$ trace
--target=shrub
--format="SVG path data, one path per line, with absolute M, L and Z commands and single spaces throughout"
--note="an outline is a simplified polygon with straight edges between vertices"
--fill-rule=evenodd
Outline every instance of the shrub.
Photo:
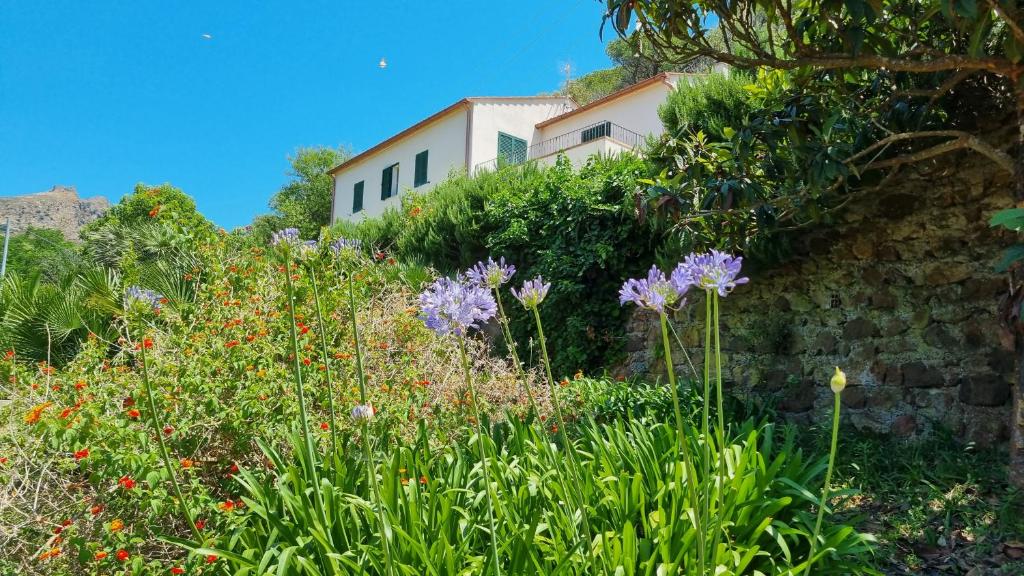
M 660 241 L 635 221 L 631 201 L 646 168 L 642 160 L 629 155 L 612 158 L 595 158 L 576 171 L 564 157 L 555 167 L 511 166 L 469 178 L 462 174 L 439 184 L 427 194 L 406 196 L 401 211 L 391 209 L 380 218 L 336 226 L 336 232 L 345 231 L 390 250 L 398 260 L 422 262 L 446 273 L 467 267 L 486 254 L 503 256 L 516 263 L 522 277 L 542 276 L 553 284 L 546 321 L 551 328 L 550 341 L 555 374 L 570 374 L 582 368 L 591 369 L 616 361 L 622 347 L 621 328 L 626 315 L 614 298 L 620 282 L 652 259 Z M 512 330 L 524 356 L 528 356 L 532 320 L 518 309 L 511 310 Z
M 703 76 L 690 77 L 690 81 L 681 81 L 678 86 L 659 109 L 659 115 L 669 136 L 678 138 L 689 132 L 701 131 L 716 138 L 723 138 L 725 128 L 737 129 L 744 124 L 747 115 L 752 108 L 750 95 L 745 87 L 751 83 L 751 79 L 739 71 L 729 74 L 713 73 Z

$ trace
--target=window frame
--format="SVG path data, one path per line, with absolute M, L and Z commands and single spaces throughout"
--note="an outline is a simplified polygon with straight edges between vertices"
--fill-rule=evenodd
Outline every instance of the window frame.
M 429 183 L 428 175 L 429 165 L 429 149 L 420 152 L 415 155 L 414 168 L 414 188 L 424 185 Z M 421 157 L 422 159 L 422 166 L 421 163 Z
M 360 180 L 353 185 L 353 191 L 352 214 L 357 214 L 365 209 L 364 199 L 365 185 L 365 180 Z

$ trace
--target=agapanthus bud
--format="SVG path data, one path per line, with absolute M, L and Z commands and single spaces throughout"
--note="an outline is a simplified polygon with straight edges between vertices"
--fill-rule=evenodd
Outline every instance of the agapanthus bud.
M 480 261 L 474 266 L 466 271 L 466 275 L 471 282 L 479 286 L 496 289 L 510 280 L 516 271 L 515 267 L 510 264 L 506 264 L 504 257 L 501 257 L 497 263 L 490 256 L 486 262 Z
M 271 238 L 271 244 L 276 247 L 283 248 L 297 246 L 300 241 L 300 234 L 297 228 L 288 228 L 272 233 Z
M 351 411 L 351 416 L 353 420 L 359 423 L 368 422 L 373 419 L 375 412 L 372 404 L 368 404 L 362 405 L 356 405 Z
M 841 393 L 846 386 L 847 382 L 845 373 L 836 366 L 835 372 L 830 381 L 830 386 L 833 392 L 837 394 Z
M 544 300 L 551 286 L 551 283 L 545 283 L 542 277 L 539 276 L 534 279 L 526 281 L 520 290 L 512 289 L 511 291 L 514 297 L 527 309 L 533 309 L 538 307 Z
M 331 243 L 330 247 L 333 253 L 337 256 L 341 255 L 345 251 L 358 251 L 361 247 L 361 241 L 357 239 L 338 238 L 338 239 Z

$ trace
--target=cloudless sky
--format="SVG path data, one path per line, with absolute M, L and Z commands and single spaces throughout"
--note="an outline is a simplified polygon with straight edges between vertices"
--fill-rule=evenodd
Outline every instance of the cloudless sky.
M 556 90 L 563 79 L 562 64 L 570 62 L 576 75 L 611 66 L 598 35 L 604 3 L 596 0 L 521 0 L 517 2 L 447 0 L 398 2 L 190 0 L 186 1 L 0 0 L 0 196 L 41 192 L 57 184 L 76 186 L 81 197 L 103 195 L 115 202 L 139 183 L 172 183 L 194 197 L 202 214 L 227 229 L 249 223 L 256 214 L 268 212 L 267 200 L 287 179 L 287 156 L 300 146 L 344 145 L 358 152 L 465 96 L 529 95 Z M 383 56 L 387 69 L 377 67 Z

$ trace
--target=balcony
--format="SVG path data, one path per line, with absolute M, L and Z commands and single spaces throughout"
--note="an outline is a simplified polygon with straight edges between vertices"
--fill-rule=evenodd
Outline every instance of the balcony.
M 586 159 L 595 154 L 612 155 L 625 151 L 637 150 L 646 141 L 644 136 L 609 121 L 604 121 L 589 125 L 538 143 L 531 146 L 526 150 L 511 157 L 501 157 L 477 164 L 474 168 L 474 172 L 497 169 L 499 166 L 521 164 L 527 161 L 535 161 L 541 164 L 549 165 L 554 163 L 558 155 L 563 153 L 575 164 L 582 164 Z

